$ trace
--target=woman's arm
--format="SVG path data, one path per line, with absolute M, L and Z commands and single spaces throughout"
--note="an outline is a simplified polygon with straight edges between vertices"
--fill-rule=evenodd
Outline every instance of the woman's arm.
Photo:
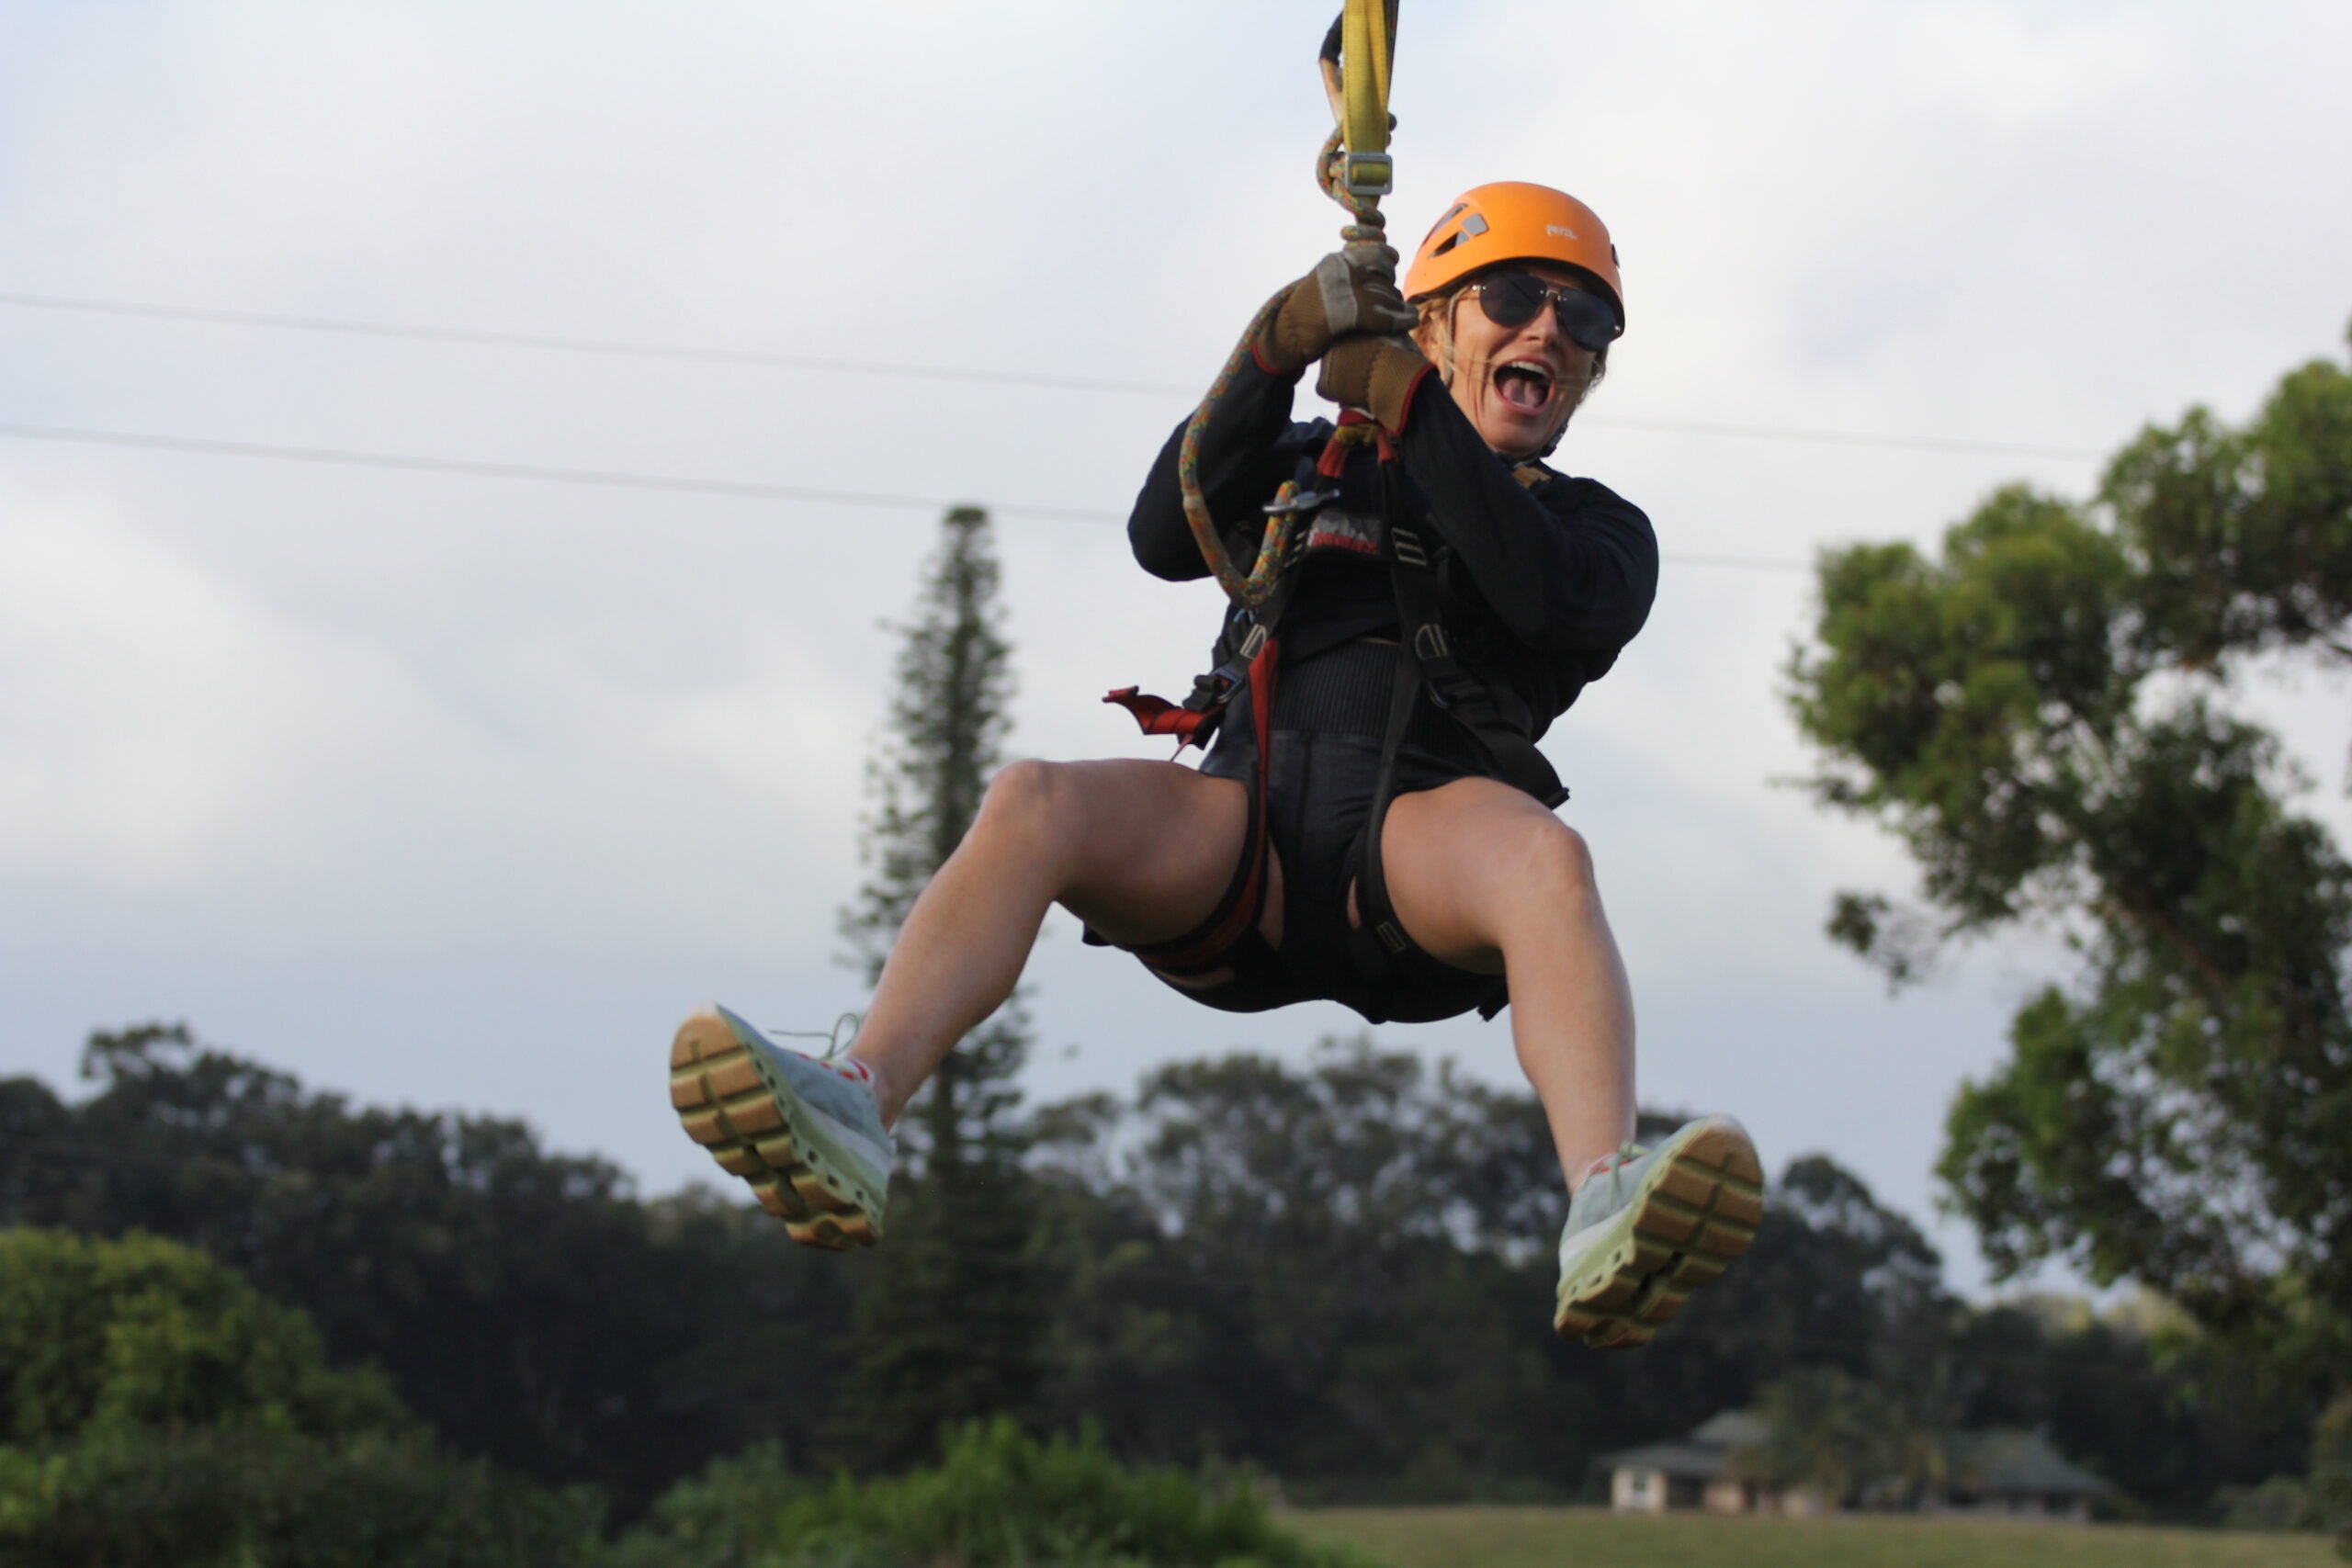
M 1291 426 L 1290 412 L 1298 374 L 1273 373 L 1251 360 L 1243 363 L 1213 412 L 1201 441 L 1199 476 L 1211 515 L 1227 531 L 1249 517 L 1294 473 L 1305 445 L 1320 437 L 1318 426 Z M 1178 479 L 1179 456 L 1189 414 L 1166 442 L 1137 496 L 1127 528 L 1136 561 L 1154 575 L 1170 581 L 1191 581 L 1209 574 L 1185 515 Z
M 1434 376 L 1424 379 L 1411 399 L 1400 445 L 1405 471 L 1428 502 L 1430 526 L 1453 549 L 1477 591 L 1514 637 L 1536 650 L 1615 649 L 1630 640 L 1645 623 L 1656 593 L 1658 566 L 1656 536 L 1645 513 L 1594 480 L 1555 479 L 1531 491 L 1493 454 Z

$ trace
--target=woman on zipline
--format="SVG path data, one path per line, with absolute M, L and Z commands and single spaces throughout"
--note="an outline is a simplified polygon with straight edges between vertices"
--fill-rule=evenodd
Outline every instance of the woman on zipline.
M 1714 1117 L 1686 1125 L 1653 1150 L 1635 1146 L 1632 999 L 1583 837 L 1552 815 L 1565 793 L 1532 743 L 1642 627 L 1656 592 L 1657 545 L 1645 514 L 1595 480 L 1565 477 L 1542 464 L 1601 374 L 1625 321 L 1615 251 L 1599 218 L 1573 197 L 1509 182 L 1470 190 L 1430 230 L 1399 293 L 1393 250 L 1352 243 L 1287 289 L 1218 393 L 1199 441 L 1199 489 L 1231 538 L 1248 539 L 1285 479 L 1301 517 L 1272 599 L 1230 615 L 1215 662 L 1184 708 L 1114 693 L 1153 732 L 1216 737 L 1199 770 L 1159 761 L 1016 761 L 997 773 L 970 830 L 911 908 L 847 1055 L 823 1063 L 775 1045 L 723 1009 L 690 1018 L 673 1046 L 673 1097 L 688 1129 L 805 1243 L 839 1248 L 880 1238 L 893 1122 L 948 1051 L 1011 995 L 1052 904 L 1079 916 L 1091 942 L 1126 947 L 1164 980 L 1210 1007 L 1249 1012 L 1316 998 L 1341 1001 L 1373 1021 L 1428 1021 L 1510 1005 L 1516 1054 L 1544 1110 L 1569 1190 L 1555 1327 L 1598 1346 L 1638 1346 L 1749 1244 L 1761 1207 L 1761 1166 L 1737 1122 Z M 1180 427 L 1144 483 L 1128 527 L 1138 562 L 1171 581 L 1209 575 L 1180 498 Z M 1295 386 L 1319 361 L 1317 391 L 1351 411 L 1340 425 L 1290 422 Z

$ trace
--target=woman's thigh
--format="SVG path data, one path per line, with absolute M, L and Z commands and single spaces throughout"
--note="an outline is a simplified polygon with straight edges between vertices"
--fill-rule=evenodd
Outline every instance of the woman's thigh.
M 1216 911 L 1246 851 L 1250 801 L 1244 786 L 1237 781 L 1203 774 L 1175 763 L 1136 759 L 1062 763 L 1018 763 L 1005 772 L 1032 771 L 1015 788 L 1041 791 L 1062 867 L 1058 902 L 1112 943 L 1130 947 L 1166 942 L 1192 931 Z M 1280 871 L 1271 864 L 1267 915 L 1260 925 L 1271 941 L 1279 940 Z
M 1474 776 L 1398 797 L 1391 804 L 1382 836 L 1383 869 L 1391 902 L 1407 935 L 1425 952 L 1451 966 L 1482 974 L 1502 974 L 1504 938 L 1512 921 L 1541 918 L 1543 904 L 1590 884 L 1589 860 L 1582 839 L 1532 796 L 1497 780 Z

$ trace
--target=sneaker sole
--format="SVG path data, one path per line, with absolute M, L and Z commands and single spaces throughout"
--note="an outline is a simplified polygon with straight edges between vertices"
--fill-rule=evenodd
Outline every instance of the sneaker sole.
M 880 1199 L 849 1175 L 837 1158 L 828 1158 L 823 1140 L 810 1136 L 806 1108 L 787 1089 L 769 1084 L 755 1058 L 723 1019 L 701 1012 L 680 1026 L 673 1043 L 670 1066 L 671 1099 L 687 1134 L 708 1150 L 722 1168 L 750 1184 L 763 1209 L 783 1221 L 792 1239 L 831 1251 L 875 1246 L 882 1236 Z
M 1628 1211 L 1613 1222 L 1623 1233 L 1577 1279 L 1562 1280 L 1554 1324 L 1560 1335 L 1601 1348 L 1634 1348 L 1649 1343 L 1659 1327 L 1675 1317 L 1691 1292 L 1712 1282 L 1751 1246 L 1763 1211 L 1763 1171 L 1746 1131 L 1729 1119 L 1709 1119 L 1652 1172 Z

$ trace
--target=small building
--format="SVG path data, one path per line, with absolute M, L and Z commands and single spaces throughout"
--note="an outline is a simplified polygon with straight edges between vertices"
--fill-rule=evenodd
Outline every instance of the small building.
M 1732 1460 L 1736 1451 L 1762 1444 L 1770 1434 L 1763 1418 L 1748 1411 L 1728 1411 L 1709 1419 L 1685 1438 L 1602 1455 L 1595 1463 L 1608 1472 L 1611 1506 L 1617 1511 L 1658 1513 L 1678 1510 L 1807 1517 L 1833 1510 L 1837 1503 L 1811 1486 L 1793 1486 L 1741 1476 Z M 1939 1440 L 1945 1477 L 1943 1486 L 1917 1504 L 1922 1511 L 2087 1520 L 2094 1505 L 2112 1489 L 2068 1460 L 2039 1430 L 1991 1429 L 1946 1433 Z
M 2064 1457 L 2040 1430 L 2001 1428 L 1949 1434 L 1943 1441 L 1947 1479 L 1940 1494 L 1921 1505 L 1929 1511 L 1983 1514 L 2088 1521 L 2095 1504 L 2112 1488 Z
M 1746 1411 L 1728 1411 L 1713 1417 L 1681 1440 L 1652 1444 L 1603 1456 L 1596 1462 L 1609 1472 L 1611 1505 L 1615 1511 L 1660 1513 L 1671 1510 L 1702 1509 L 1712 1512 L 1809 1516 L 1827 1511 L 1828 1504 L 1815 1490 L 1745 1478 L 1736 1474 L 1730 1459 L 1735 1450 L 1762 1442 L 1770 1432 L 1762 1418 Z

